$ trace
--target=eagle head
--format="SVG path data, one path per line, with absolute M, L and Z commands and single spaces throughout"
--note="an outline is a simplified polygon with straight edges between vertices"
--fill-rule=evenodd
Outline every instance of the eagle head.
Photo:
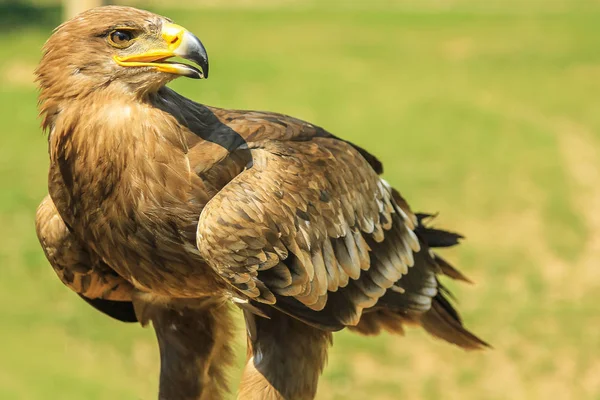
M 182 27 L 173 23 L 169 19 L 149 12 L 128 7 L 106 6 L 89 10 L 64 23 L 56 29 L 44 46 L 44 54 L 36 72 L 41 92 L 41 100 L 59 96 L 65 98 L 75 98 L 107 88 L 139 96 L 143 96 L 157 90 L 173 79 L 182 76 L 199 79 L 208 77 L 208 60 L 205 48 L 198 38 Z M 198 65 L 200 69 L 194 66 L 166 60 L 176 56 L 189 60 Z

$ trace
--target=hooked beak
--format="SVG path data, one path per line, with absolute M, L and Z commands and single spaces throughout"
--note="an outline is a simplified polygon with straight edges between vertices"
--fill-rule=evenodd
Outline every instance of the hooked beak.
M 197 37 L 182 27 L 173 23 L 164 22 L 162 28 L 161 34 L 162 38 L 165 42 L 166 48 L 156 49 L 152 49 L 144 53 L 120 57 L 114 55 L 114 60 L 120 65 L 126 67 L 154 67 L 158 71 L 197 79 L 208 78 L 209 67 L 207 54 L 203 45 Z M 166 61 L 168 59 L 176 56 L 189 60 L 197 64 L 201 70 L 193 66 L 185 64 Z

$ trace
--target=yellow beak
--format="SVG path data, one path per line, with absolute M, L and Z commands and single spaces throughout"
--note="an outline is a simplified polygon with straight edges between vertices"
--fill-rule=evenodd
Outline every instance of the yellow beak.
M 153 49 L 144 53 L 121 57 L 114 55 L 114 60 L 120 65 L 126 67 L 152 67 L 161 72 L 184 76 L 199 79 L 208 77 L 208 59 L 205 48 L 197 37 L 179 25 L 166 22 L 162 25 L 161 36 L 165 43 L 165 47 L 160 49 Z M 188 60 L 192 61 L 200 66 L 201 70 L 189 65 L 180 63 L 166 62 L 167 58 L 178 56 Z

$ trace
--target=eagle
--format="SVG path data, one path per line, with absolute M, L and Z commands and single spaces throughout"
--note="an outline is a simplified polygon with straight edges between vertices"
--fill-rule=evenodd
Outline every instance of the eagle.
M 36 71 L 42 129 L 47 132 L 49 157 L 48 192 L 36 212 L 36 231 L 44 253 L 60 280 L 96 309 L 118 320 L 153 325 L 160 351 L 159 399 L 171 400 L 221 399 L 228 394 L 227 369 L 233 362 L 234 309 L 244 314 L 248 348 L 238 399 L 303 400 L 314 398 L 334 332 L 347 328 L 360 334 L 374 335 L 384 330 L 401 334 L 407 325 L 419 325 L 432 335 L 466 349 L 481 349 L 488 345 L 465 328 L 439 278 L 443 276 L 468 282 L 467 278 L 431 249 L 457 245 L 460 234 L 433 228 L 428 222 L 432 215 L 414 213 L 399 192 L 381 178 L 382 164 L 371 153 L 309 122 L 273 112 L 229 110 L 200 104 L 180 95 L 165 85 L 177 77 L 208 78 L 209 66 L 206 49 L 196 36 L 167 18 L 142 10 L 115 5 L 88 10 L 58 27 L 44 45 L 42 58 Z M 168 61 L 175 56 L 190 62 Z

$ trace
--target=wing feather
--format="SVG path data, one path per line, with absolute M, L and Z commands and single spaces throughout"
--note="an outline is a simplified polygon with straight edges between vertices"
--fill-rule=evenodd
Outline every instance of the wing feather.
M 335 139 L 317 137 L 299 142 L 264 141 L 249 144 L 254 162 L 252 167 L 237 176 L 208 202 L 199 219 L 197 238 L 198 249 L 211 266 L 251 300 L 275 305 L 284 311 L 301 318 L 311 315 L 309 311 L 331 313 L 327 304 L 339 303 L 352 310 L 332 317 L 340 320 L 331 324 L 354 324 L 359 320 L 363 309 L 373 307 L 392 285 L 402 277 L 413 263 L 412 253 L 414 245 L 403 216 L 398 213 L 391 192 L 357 150 L 345 142 Z M 302 305 L 291 306 L 284 297 L 292 297 Z
M 81 244 L 73 235 L 59 214 L 50 196 L 46 196 L 38 208 L 36 215 L 36 230 L 40 243 L 47 258 L 60 280 L 68 287 L 98 310 L 112 317 L 125 322 L 131 322 L 136 321 L 131 302 L 133 288 L 131 284 L 115 272 Z

